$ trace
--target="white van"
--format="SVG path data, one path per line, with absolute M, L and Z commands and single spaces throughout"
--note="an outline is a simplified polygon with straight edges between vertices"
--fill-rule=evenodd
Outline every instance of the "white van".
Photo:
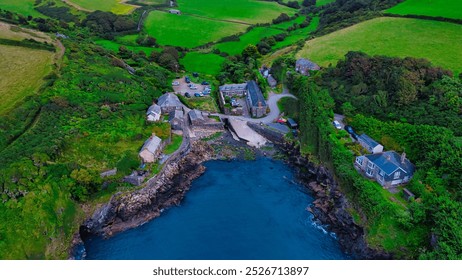
M 341 129 L 341 125 L 338 121 L 334 120 L 333 122 L 333 126 L 334 125 L 336 129 Z

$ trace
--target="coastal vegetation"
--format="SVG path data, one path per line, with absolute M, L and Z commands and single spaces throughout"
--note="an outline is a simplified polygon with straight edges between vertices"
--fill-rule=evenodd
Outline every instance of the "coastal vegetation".
M 462 66 L 457 62 L 462 60 L 461 48 L 462 36 L 462 25 L 442 22 L 416 19 L 394 18 L 376 18 L 335 32 L 306 42 L 305 47 L 298 53 L 296 57 L 308 57 L 322 66 L 326 66 L 337 63 L 349 51 L 361 51 L 371 55 L 383 55 L 399 57 L 405 57 L 426 58 L 436 66 L 440 66 L 458 73 L 462 72 Z

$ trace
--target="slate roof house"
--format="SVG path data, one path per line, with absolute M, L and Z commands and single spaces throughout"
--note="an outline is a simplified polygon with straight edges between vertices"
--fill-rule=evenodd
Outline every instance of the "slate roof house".
M 155 103 L 148 108 L 146 115 L 147 115 L 147 120 L 153 122 L 157 121 L 160 119 L 161 113 L 161 107 Z
M 235 96 L 239 96 L 241 97 L 245 95 L 247 91 L 247 83 L 244 83 L 240 84 L 226 84 L 224 85 L 219 87 L 219 89 L 222 95 L 225 96 L 231 97 Z
M 411 162 L 406 157 L 405 152 L 401 155 L 393 151 L 389 151 L 381 153 L 365 155 L 356 157 L 355 163 L 355 167 L 362 172 L 368 177 L 374 179 L 385 188 L 388 188 L 409 182 L 415 172 L 415 168 Z
M 296 71 L 303 75 L 308 76 L 310 75 L 309 71 L 321 70 L 320 69 L 320 67 L 315 63 L 307 59 L 301 58 L 297 60 L 296 63 L 295 67 Z
M 156 161 L 162 149 L 162 144 L 161 146 L 162 141 L 158 136 L 152 135 L 144 144 L 141 149 L 139 153 L 139 155 L 143 161 L 143 162 L 148 163 L 152 163 Z
M 173 130 L 182 130 L 183 126 L 184 119 L 184 115 L 183 110 L 176 110 L 169 113 L 169 122 Z
M 202 112 L 196 109 L 189 111 L 188 114 L 191 125 L 195 126 L 204 124 L 205 120 L 202 114 Z
M 247 91 L 246 102 L 247 104 L 252 117 L 256 117 L 258 118 L 263 116 L 266 114 L 267 106 L 266 102 L 260 89 L 256 83 L 256 82 L 252 80 L 247 83 Z
M 159 97 L 157 104 L 161 107 L 161 110 L 162 114 L 168 114 L 173 111 L 178 110 L 182 110 L 183 106 L 183 105 L 176 95 L 173 93 L 166 93 Z
M 357 139 L 360 145 L 364 147 L 369 152 L 374 154 L 383 152 L 383 146 L 367 135 L 365 134 L 361 134 L 363 135 L 358 136 Z

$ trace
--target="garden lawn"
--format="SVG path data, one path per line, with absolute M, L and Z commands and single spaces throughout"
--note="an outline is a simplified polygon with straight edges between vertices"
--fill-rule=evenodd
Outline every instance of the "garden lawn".
M 339 59 L 343 59 L 345 54 L 349 51 L 361 51 L 371 55 L 384 55 L 394 57 L 411 57 L 428 59 L 433 65 L 442 67 L 458 73 L 462 72 L 462 32 L 462 25 L 435 21 L 400 18 L 376 18 L 306 42 L 305 47 L 295 56 L 308 58 L 322 66 L 335 65 Z
M 406 15 L 420 15 L 436 17 L 442 17 L 456 19 L 462 19 L 462 0 L 407 0 L 385 11 L 393 14 Z
M 135 6 L 123 3 L 122 4 L 123 0 L 67 0 L 67 1 L 76 5 L 86 10 L 96 11 L 95 10 L 114 12 L 112 13 L 116 14 L 126 14 L 131 12 L 135 7 Z
M 212 75 L 217 75 L 220 71 L 222 64 L 226 59 L 218 55 L 209 53 L 210 54 L 206 54 L 195 52 L 188 52 L 179 62 L 185 67 L 186 71 L 191 72 L 195 72 Z
M 233 41 L 221 43 L 214 46 L 222 52 L 229 53 L 227 54 L 233 55 L 240 54 L 246 46 L 250 45 L 248 44 L 256 45 L 262 38 L 271 36 L 282 33 L 284 32 L 281 30 L 275 29 L 268 27 L 257 27 L 239 37 L 240 41 Z
M 42 85 L 44 76 L 51 72 L 52 68 L 51 66 L 55 53 L 49 51 L 32 49 L 23 47 L 0 45 L 0 73 L 2 73 L 2 77 L 0 80 L 0 98 L 3 102 L 0 102 L 0 114 L 4 113 L 15 106 L 16 103 L 28 96 L 35 94 L 39 87 Z
M 26 16 L 30 15 L 34 17 L 45 17 L 45 16 L 34 9 L 34 6 L 35 0 L 0 0 L 0 7 L 1 9 L 10 11 L 18 13 Z
M 157 39 L 157 42 L 161 45 L 165 45 L 178 46 L 190 48 L 202 45 L 211 42 L 216 41 L 221 38 L 245 31 L 248 26 L 241 24 L 204 19 L 192 16 L 171 14 L 159 11 L 151 11 L 145 21 L 145 29 L 147 33 Z
M 183 14 L 192 14 L 209 18 L 242 22 L 252 24 L 269 22 L 273 19 L 277 18 L 281 13 L 285 13 L 291 16 L 295 14 L 296 10 L 273 2 L 253 0 L 222 0 L 218 1 L 202 0 L 177 0 L 179 8 Z

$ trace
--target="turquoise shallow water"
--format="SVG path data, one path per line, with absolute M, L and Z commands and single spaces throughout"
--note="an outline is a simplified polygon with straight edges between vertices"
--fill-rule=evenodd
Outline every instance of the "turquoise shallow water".
M 178 260 L 191 259 L 195 260 L 210 259 L 216 260 L 227 259 L 285 259 L 289 260 L 302 259 L 349 259 L 340 249 L 335 237 L 313 222 L 312 216 L 306 209 L 313 200 L 294 180 L 294 173 L 284 162 L 263 158 L 254 161 L 212 161 L 205 163 L 207 170 L 201 177 L 195 180 L 180 206 L 165 210 L 160 217 L 135 229 L 124 232 L 106 240 L 94 236 L 84 241 L 88 259 L 121 259 L 126 260 L 157 259 Z

